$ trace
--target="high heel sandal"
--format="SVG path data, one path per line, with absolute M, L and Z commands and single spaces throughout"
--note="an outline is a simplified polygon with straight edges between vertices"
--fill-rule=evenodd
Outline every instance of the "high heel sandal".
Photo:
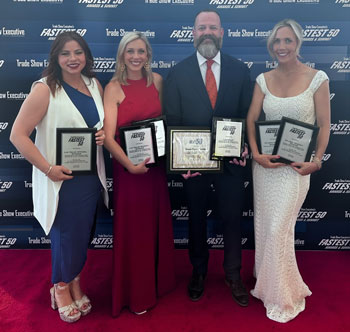
M 80 300 L 75 300 L 74 302 L 75 304 L 78 308 L 81 313 L 82 316 L 84 316 L 91 312 L 92 308 L 91 302 L 89 298 L 84 294 Z M 78 282 L 80 281 L 80 275 L 73 279 Z
M 56 301 L 55 294 L 55 290 L 56 288 L 63 289 L 67 288 L 69 286 L 60 286 L 56 284 L 50 289 L 51 299 L 51 306 L 53 310 L 54 310 L 58 309 L 59 315 L 61 319 L 62 320 L 66 322 L 71 323 L 75 322 L 80 319 L 81 315 L 81 313 L 78 308 L 74 302 L 66 306 L 59 308 Z M 77 313 L 73 315 L 72 312 L 77 309 Z

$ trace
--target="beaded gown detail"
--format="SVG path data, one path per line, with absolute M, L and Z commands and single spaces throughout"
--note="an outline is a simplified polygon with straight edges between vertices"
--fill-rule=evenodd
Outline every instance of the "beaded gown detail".
M 255 267 L 256 281 L 255 288 L 251 291 L 252 295 L 263 301 L 267 311 L 267 317 L 278 322 L 286 322 L 294 318 L 305 309 L 305 297 L 310 296 L 311 292 L 301 277 L 296 261 L 294 243 L 294 231 L 298 213 L 302 206 L 309 188 L 310 176 L 301 176 L 289 166 L 280 167 L 273 169 L 265 168 L 253 161 L 254 208 L 255 250 Z M 298 95 L 293 97 L 282 98 L 272 95 L 268 89 L 263 74 L 258 75 L 256 81 L 265 95 L 263 103 L 263 109 L 267 120 L 279 120 L 284 116 L 312 124 L 314 124 L 316 116 L 313 96 L 322 83 L 329 78 L 323 71 L 318 71 L 305 91 Z
M 154 306 L 157 300 L 157 296 L 161 296 L 173 289 L 175 285 L 175 273 L 173 261 L 174 248 L 171 209 L 165 169 L 162 163 L 158 166 L 150 168 L 147 173 L 135 175 L 130 173 L 113 159 L 114 191 L 114 235 L 112 295 L 112 316 L 118 316 L 123 308 L 127 307 L 134 312 L 141 312 Z M 161 107 L 158 92 L 153 84 L 146 88 L 146 79 L 139 80 L 128 80 L 129 85 L 122 85 L 125 98 L 118 108 L 117 135 L 117 141 L 120 142 L 118 135 L 118 128 L 129 125 L 133 122 L 156 117 L 161 115 Z

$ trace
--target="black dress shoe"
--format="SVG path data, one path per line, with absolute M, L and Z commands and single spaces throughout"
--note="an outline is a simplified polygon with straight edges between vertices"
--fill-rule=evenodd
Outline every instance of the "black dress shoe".
M 198 301 L 202 296 L 204 292 L 204 284 L 205 276 L 203 275 L 199 275 L 194 273 L 192 276 L 190 281 L 188 285 L 188 294 L 191 300 L 194 301 Z
M 249 296 L 247 291 L 241 279 L 234 281 L 226 279 L 225 278 L 225 282 L 228 287 L 229 285 L 232 295 L 232 296 L 236 303 L 237 303 L 241 306 L 244 307 L 248 306 L 249 300 Z

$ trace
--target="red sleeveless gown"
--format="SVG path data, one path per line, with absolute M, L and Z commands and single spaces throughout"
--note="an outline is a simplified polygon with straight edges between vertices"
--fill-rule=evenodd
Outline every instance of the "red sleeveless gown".
M 175 276 L 173 256 L 174 250 L 171 209 L 164 165 L 150 168 L 146 174 L 134 175 L 125 170 L 120 164 L 113 160 L 114 190 L 114 234 L 112 296 L 112 316 L 118 316 L 123 308 L 127 307 L 133 312 L 140 312 L 155 306 L 158 297 L 163 295 L 175 287 Z M 117 133 L 119 127 L 132 124 L 130 122 L 161 116 L 161 107 L 158 92 L 154 85 L 147 87 L 145 78 L 140 80 L 128 80 L 129 85 L 123 85 L 122 88 L 126 97 L 118 108 Z

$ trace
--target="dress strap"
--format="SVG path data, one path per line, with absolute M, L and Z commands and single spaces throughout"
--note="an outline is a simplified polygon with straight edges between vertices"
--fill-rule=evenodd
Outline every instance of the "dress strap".
M 325 80 L 329 80 L 328 76 L 327 75 L 324 71 L 320 70 L 315 74 L 315 75 L 312 80 L 310 84 L 310 91 L 311 89 L 312 93 L 315 93 L 320 86 Z
M 269 92 L 268 91 L 266 84 L 265 78 L 263 73 L 261 73 L 261 75 L 260 73 L 256 79 L 256 82 L 260 87 L 262 91 L 265 95 Z

